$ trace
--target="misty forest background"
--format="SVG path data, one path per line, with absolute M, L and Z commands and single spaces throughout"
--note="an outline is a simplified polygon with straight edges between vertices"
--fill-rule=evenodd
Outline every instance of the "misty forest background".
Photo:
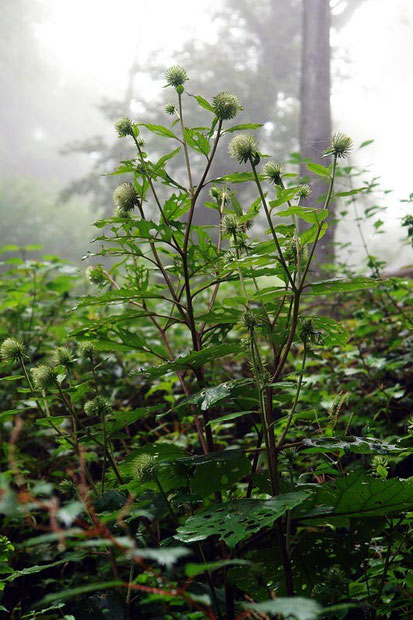
M 244 110 L 239 122 L 265 122 L 258 138 L 284 162 L 293 153 L 292 165 L 301 157 L 318 161 L 332 131 L 344 130 L 352 136 L 356 147 L 375 136 L 373 144 L 354 150 L 349 165 L 368 167 L 361 180 L 371 185 L 373 195 L 361 198 L 366 209 L 372 206 L 388 207 L 385 230 L 381 223 L 384 215 L 363 224 L 364 242 L 357 228 L 357 213 L 350 207 L 338 227 L 330 227 L 319 262 L 331 262 L 334 253 L 352 267 L 362 267 L 366 251 L 388 261 L 390 271 L 406 267 L 410 263 L 409 248 L 402 244 L 401 218 L 407 213 L 403 189 L 378 184 L 406 177 L 403 162 L 395 173 L 386 163 L 386 155 L 381 152 L 387 125 L 396 123 L 397 112 L 389 108 L 388 119 L 376 119 L 374 106 L 370 116 L 358 118 L 353 127 L 343 127 L 342 110 L 357 105 L 364 111 L 363 100 L 375 97 L 373 84 L 361 84 L 349 49 L 340 45 L 340 33 L 358 29 L 373 14 L 382 25 L 388 16 L 389 37 L 408 40 L 410 17 L 406 2 L 385 3 L 379 0 L 334 0 L 329 4 L 323 0 L 307 1 L 302 12 L 300 0 L 227 0 L 199 5 L 195 38 L 191 38 L 189 27 L 179 29 L 180 18 L 174 17 L 164 47 L 142 34 L 149 5 L 136 2 L 130 16 L 135 25 L 136 41 L 130 45 L 131 55 L 107 69 L 107 82 L 102 81 L 102 67 L 81 72 L 82 41 L 90 34 L 90 57 L 100 53 L 93 35 L 102 28 L 117 59 L 124 18 L 133 4 L 124 3 L 108 21 L 109 2 L 94 23 L 76 2 L 70 12 L 78 17 L 70 22 L 66 57 L 53 44 L 61 34 L 51 18 L 56 7 L 51 0 L 3 0 L 0 43 L 1 69 L 0 73 L 2 134 L 0 157 L 0 179 L 1 245 L 42 246 L 38 253 L 57 254 L 78 263 L 87 250 L 92 231 L 89 224 L 112 210 L 112 190 L 119 179 L 102 175 L 115 167 L 115 163 L 132 155 L 125 143 L 114 136 L 113 123 L 122 114 L 160 124 L 166 122 L 162 105 L 157 105 L 165 66 L 183 64 L 191 78 L 191 88 L 209 98 L 220 90 L 229 89 L 241 97 Z M 373 49 L 381 35 L 368 27 L 363 35 Z M 215 162 L 215 174 L 225 173 L 225 155 Z M 80 59 L 76 70 L 65 64 L 71 49 L 73 59 Z M 356 95 L 351 100 L 341 96 L 350 83 Z M 197 217 L 205 224 L 213 213 L 205 208 Z M 403 149 L 394 158 L 404 160 Z M 394 67 L 395 76 L 403 74 L 400 68 Z M 377 78 L 377 68 L 372 68 L 372 79 Z M 330 243 L 334 234 L 336 243 L 335 251 Z M 315 179 L 314 195 L 319 194 Z M 166 102 L 169 94 L 161 90 Z M 64 2 L 59 4 L 64 14 Z

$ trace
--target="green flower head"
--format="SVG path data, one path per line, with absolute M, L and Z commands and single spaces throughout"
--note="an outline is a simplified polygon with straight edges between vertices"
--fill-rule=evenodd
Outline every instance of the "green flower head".
M 172 103 L 168 103 L 165 107 L 165 112 L 170 115 L 171 115 L 175 114 L 176 110 L 176 108 L 174 104 Z
M 52 360 L 55 365 L 62 365 L 66 367 L 71 365 L 74 360 L 72 353 L 65 347 L 59 347 L 53 352 L 52 356 Z
M 131 470 L 133 478 L 143 483 L 154 481 L 156 479 L 157 465 L 156 459 L 152 455 L 146 454 L 141 454 L 132 461 L 131 466 Z
M 114 210 L 114 216 L 120 218 L 126 219 L 130 219 L 131 218 L 131 214 L 129 210 L 125 210 L 125 209 L 119 206 L 116 206 Z
M 92 359 L 94 355 L 95 351 L 95 349 L 93 343 L 89 341 L 84 341 L 79 344 L 78 351 L 80 356 L 85 358 L 89 358 Z
M 135 188 L 132 184 L 128 182 L 124 182 L 116 187 L 113 193 L 113 202 L 116 208 L 120 209 L 125 212 L 131 211 L 139 202 L 139 197 L 137 192 Z
M 251 134 L 242 133 L 234 137 L 231 141 L 229 145 L 229 152 L 232 157 L 239 163 L 245 163 L 250 160 L 252 161 L 256 158 L 258 145 L 255 137 Z
M 306 184 L 303 184 L 298 187 L 297 194 L 298 197 L 304 200 L 307 200 L 311 194 L 311 190 L 310 186 Z
M 108 399 L 102 396 L 98 396 L 91 400 L 86 402 L 84 406 L 84 410 L 87 416 L 94 416 L 109 415 L 112 411 L 112 407 Z
M 219 119 L 224 120 L 228 120 L 232 119 L 237 115 L 238 111 L 242 109 L 239 99 L 233 94 L 229 92 L 225 91 L 216 95 L 213 100 L 213 109 L 215 114 Z
M 3 341 L 0 348 L 0 352 L 2 360 L 9 362 L 16 362 L 20 360 L 24 354 L 25 350 L 24 344 L 20 341 L 16 340 L 12 338 L 8 338 Z
M 331 141 L 331 146 L 324 152 L 324 156 L 334 155 L 338 158 L 344 158 L 348 155 L 352 148 L 353 144 L 351 138 L 343 133 L 338 132 L 332 136 Z
M 98 264 L 93 266 L 91 265 L 86 268 L 85 273 L 88 280 L 93 284 L 98 285 L 102 285 L 106 283 L 106 279 L 102 265 Z
M 122 138 L 128 136 L 133 136 L 133 126 L 131 120 L 127 117 L 122 117 L 117 120 L 115 124 L 115 128 L 117 132 L 119 137 Z
M 224 234 L 230 236 L 235 236 L 239 231 L 239 223 L 237 217 L 233 215 L 228 215 L 223 218 L 222 223 L 222 229 Z
M 31 369 L 32 378 L 36 388 L 46 390 L 56 385 L 56 377 L 53 368 L 47 365 L 41 365 Z
M 246 310 L 243 316 L 243 323 L 245 328 L 249 330 L 252 330 L 259 325 L 259 318 L 256 313 L 250 310 Z
M 179 87 L 183 85 L 188 79 L 187 73 L 183 67 L 175 65 L 169 68 L 166 72 L 165 76 L 168 87 L 169 86 Z
M 270 182 L 276 185 L 282 185 L 282 176 L 285 172 L 285 168 L 281 162 L 269 162 L 264 165 L 263 172 L 264 177 Z

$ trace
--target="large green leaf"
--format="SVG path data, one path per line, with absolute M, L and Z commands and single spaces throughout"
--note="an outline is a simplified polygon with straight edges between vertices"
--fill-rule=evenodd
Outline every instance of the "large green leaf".
M 222 344 L 205 348 L 200 351 L 193 352 L 188 355 L 180 357 L 173 361 L 169 362 L 150 368 L 142 370 L 141 373 L 153 377 L 159 377 L 171 371 L 190 369 L 194 369 L 213 360 L 223 357 L 232 353 L 238 353 L 244 350 L 243 345 L 239 343 Z
M 342 324 L 329 317 L 314 315 L 306 315 L 303 319 L 310 319 L 314 328 L 321 333 L 323 344 L 329 346 L 343 346 L 348 342 L 349 334 Z
M 141 407 L 130 411 L 126 411 L 118 412 L 114 414 L 114 419 L 107 423 L 107 431 L 110 435 L 141 419 L 154 413 L 158 413 L 162 408 L 162 407 L 158 405 L 156 406 Z
M 178 528 L 176 538 L 183 542 L 189 543 L 202 540 L 214 535 L 225 541 L 230 548 L 234 548 L 237 543 L 248 538 L 253 534 L 265 528 L 272 526 L 275 521 L 287 511 L 297 506 L 308 498 L 308 492 L 297 492 L 284 494 L 267 500 L 251 499 L 245 499 L 233 500 L 201 511 L 196 515 L 188 519 L 183 526 Z
M 377 281 L 371 278 L 365 277 L 357 277 L 355 278 L 346 279 L 340 278 L 336 278 L 313 283 L 305 286 L 304 290 L 307 294 L 316 295 L 332 294 L 349 292 L 357 290 L 373 288 L 377 287 Z
M 279 617 L 280 615 L 284 618 L 300 620 L 316 620 L 323 608 L 314 600 L 302 597 L 279 597 L 274 600 L 265 601 L 260 603 L 249 603 L 245 604 L 246 609 L 250 609 L 274 617 Z
M 201 496 L 206 496 L 216 491 L 224 489 L 228 489 L 236 482 L 245 476 L 250 473 L 251 466 L 249 461 L 241 450 L 237 449 L 229 449 L 224 451 L 214 452 L 204 455 L 180 459 L 179 463 L 183 464 L 187 469 L 192 471 L 190 482 L 192 492 Z
M 143 126 L 153 133 L 160 136 L 164 137 L 173 138 L 177 138 L 177 136 L 169 129 L 163 126 L 154 124 L 146 123 L 139 123 L 138 126 Z
M 317 209 L 299 206 L 293 206 L 287 209 L 276 213 L 275 215 L 278 217 L 290 217 L 295 215 L 307 222 L 319 224 L 322 221 L 328 216 L 328 211 L 325 209 Z
M 304 453 L 322 453 L 335 452 L 341 450 L 346 453 L 350 452 L 358 454 L 395 454 L 404 453 L 408 454 L 413 452 L 413 448 L 405 447 L 387 442 L 379 439 L 368 437 L 345 436 L 341 437 L 324 437 L 311 439 L 311 438 L 302 440 L 305 447 Z
M 306 485 L 304 489 L 315 491 L 310 499 L 296 512 L 296 516 L 306 520 L 315 519 L 319 522 L 330 522 L 344 526 L 348 524 L 350 518 L 363 518 L 377 516 L 382 516 L 413 509 L 413 477 L 405 480 L 394 478 L 382 480 L 368 475 L 360 469 L 343 478 L 338 479 L 332 483 L 316 485 Z

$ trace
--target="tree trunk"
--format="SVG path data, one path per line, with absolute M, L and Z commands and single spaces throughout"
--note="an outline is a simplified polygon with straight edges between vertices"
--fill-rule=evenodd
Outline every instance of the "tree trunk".
M 330 83 L 330 11 L 329 0 L 302 0 L 302 52 L 300 98 L 300 149 L 302 158 L 308 158 L 314 162 L 326 165 L 326 160 L 321 158 L 323 151 L 328 147 L 331 134 Z M 326 233 L 319 243 L 315 259 L 312 266 L 313 271 L 319 272 L 321 264 L 334 261 L 334 213 L 332 205 L 330 208 L 329 227 Z M 300 172 L 304 176 L 310 176 L 312 192 L 311 201 L 313 205 L 320 206 L 316 199 L 326 193 L 326 184 L 322 177 L 310 174 L 308 170 L 304 164 Z

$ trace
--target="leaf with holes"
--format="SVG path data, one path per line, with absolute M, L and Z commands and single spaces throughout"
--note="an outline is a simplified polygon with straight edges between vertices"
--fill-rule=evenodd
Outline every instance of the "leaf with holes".
M 176 538 L 183 542 L 190 543 L 202 540 L 214 535 L 225 541 L 230 548 L 234 548 L 237 543 L 248 538 L 253 534 L 265 528 L 272 526 L 277 519 L 288 511 L 296 507 L 309 497 L 309 492 L 294 492 L 277 496 L 267 500 L 251 499 L 245 499 L 233 500 L 202 511 L 187 520 L 184 525 L 178 528 Z
M 409 447 L 404 447 L 396 444 L 392 444 L 383 440 L 367 437 L 346 436 L 344 437 L 324 437 L 311 439 L 309 438 L 302 440 L 305 447 L 304 453 L 322 453 L 335 452 L 341 450 L 345 453 L 366 454 L 398 454 L 402 453 L 409 454 L 413 453 L 413 448 Z

